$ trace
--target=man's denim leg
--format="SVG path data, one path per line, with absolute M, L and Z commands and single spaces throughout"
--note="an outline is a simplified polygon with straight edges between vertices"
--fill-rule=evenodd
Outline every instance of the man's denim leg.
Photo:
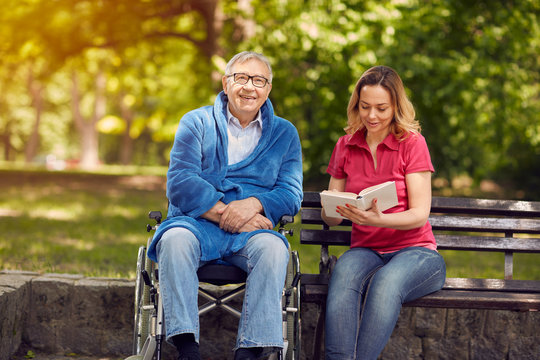
M 232 256 L 225 258 L 225 260 L 245 270 L 248 274 L 246 285 L 246 290 L 239 327 L 236 347 L 283 347 L 281 300 L 282 291 L 284 286 L 289 253 L 287 248 L 282 239 L 272 233 L 260 233 L 251 237 L 243 248 Z
M 198 284 L 197 269 L 199 268 L 201 256 L 199 242 L 192 232 L 184 228 L 173 228 L 164 233 L 156 248 L 158 260 L 160 290 L 163 302 L 166 330 L 166 338 L 169 339 L 173 336 L 183 333 L 193 333 L 197 342 L 199 341 L 198 292 Z

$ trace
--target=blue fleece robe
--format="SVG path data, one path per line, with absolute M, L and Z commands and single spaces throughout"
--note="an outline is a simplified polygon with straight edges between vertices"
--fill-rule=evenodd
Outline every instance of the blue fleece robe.
M 201 248 L 201 260 L 208 261 L 228 256 L 244 247 L 249 238 L 258 232 L 271 232 L 279 236 L 288 244 L 286 238 L 278 233 L 270 230 L 262 230 L 233 234 L 221 230 L 217 224 L 200 217 L 220 200 L 225 203 L 250 197 L 256 197 L 261 203 L 264 209 L 264 214 L 275 226 L 282 215 L 295 215 L 299 210 L 302 198 L 302 163 L 301 146 L 296 128 L 288 121 L 275 115 L 271 103 L 268 99 L 261 108 L 263 126 L 260 140 L 253 152 L 244 161 L 228 166 L 227 106 L 228 100 L 226 93 L 220 92 L 213 106 L 206 106 L 187 113 L 180 121 L 171 152 L 169 169 L 167 175 L 167 194 L 169 205 L 167 218 L 158 228 L 148 249 L 148 257 L 157 262 L 156 246 L 163 234 L 169 229 L 175 227 L 183 227 L 189 229 L 198 238 Z

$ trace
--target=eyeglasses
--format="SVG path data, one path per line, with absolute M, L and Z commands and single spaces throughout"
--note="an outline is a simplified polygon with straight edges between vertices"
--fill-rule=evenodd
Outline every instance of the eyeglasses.
M 227 75 L 227 77 L 233 77 L 234 82 L 238 84 L 243 85 L 247 84 L 250 79 L 251 79 L 253 86 L 260 88 L 261 88 L 265 87 L 267 83 L 269 83 L 268 79 L 264 77 L 256 75 L 255 76 L 251 76 L 244 73 L 235 73 L 231 75 Z

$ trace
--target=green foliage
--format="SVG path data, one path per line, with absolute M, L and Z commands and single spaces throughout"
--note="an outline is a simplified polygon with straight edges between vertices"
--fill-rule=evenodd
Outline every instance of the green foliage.
M 39 155 L 53 154 L 66 159 L 80 157 L 82 133 L 75 130 L 72 112 L 72 71 L 76 70 L 81 80 L 82 106 L 88 116 L 92 114 L 95 92 L 93 83 L 98 69 L 104 70 L 107 81 L 107 117 L 118 120 L 115 126 L 101 129 L 99 150 L 101 160 L 107 163 L 166 164 L 170 144 L 179 120 L 187 111 L 211 103 L 220 86 L 220 75 L 228 58 L 239 51 L 249 49 L 265 53 L 272 60 L 275 76 L 271 98 L 278 114 L 292 121 L 298 128 L 303 148 L 306 189 L 318 189 L 326 185 L 325 169 L 335 143 L 346 124 L 346 109 L 352 88 L 361 74 L 370 67 L 379 64 L 389 65 L 400 73 L 415 107 L 429 145 L 437 176 L 448 180 L 466 174 L 478 184 L 485 179 L 495 179 L 500 185 L 520 189 L 523 198 L 540 200 L 540 122 L 538 116 L 540 109 L 540 4 L 534 0 L 510 1 L 420 0 L 253 0 L 248 7 L 233 0 L 172 0 L 120 0 L 107 2 L 88 0 L 28 1 L 6 0 L 0 18 L 0 85 L 0 133 L 6 160 L 20 160 L 31 146 L 34 129 L 39 128 Z M 42 117 L 37 117 L 37 106 L 43 102 Z
M 512 3 L 452 1 L 448 2 L 430 1 L 420 6 L 400 8 L 404 20 L 396 25 L 396 44 L 408 44 L 397 52 L 387 49 L 384 55 L 404 76 L 404 82 L 409 87 L 439 172 L 447 178 L 465 172 L 478 179 L 504 174 L 501 170 L 513 167 L 514 173 L 525 174 L 525 168 L 518 169 L 519 156 L 528 157 L 530 169 L 539 168 L 540 145 L 534 139 L 538 137 L 538 112 L 540 108 L 538 82 L 540 78 L 538 54 L 539 49 L 538 14 L 540 8 L 536 2 L 526 1 Z
M 416 109 L 431 150 L 438 176 L 450 179 L 465 172 L 477 180 L 494 177 L 501 181 L 508 180 L 528 191 L 527 198 L 537 198 L 540 194 L 532 183 L 539 180 L 540 157 L 538 113 L 540 109 L 539 92 L 539 4 L 533 1 L 505 3 L 496 2 L 440 1 L 337 1 L 289 1 L 285 7 L 282 1 L 262 1 L 256 5 L 260 34 L 248 44 L 272 56 L 276 70 L 275 85 L 272 96 L 280 113 L 296 124 L 302 138 L 307 183 L 319 183 L 337 137 L 344 134 L 341 129 L 346 125 L 346 108 L 352 87 L 362 72 L 375 65 L 384 64 L 395 68 L 401 75 Z M 524 173 L 532 174 L 530 181 L 521 182 L 517 179 Z

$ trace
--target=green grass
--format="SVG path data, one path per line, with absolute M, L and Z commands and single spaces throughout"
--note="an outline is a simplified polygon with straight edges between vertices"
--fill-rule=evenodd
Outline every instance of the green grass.
M 150 176 L 89 174 L 85 173 L 54 173 L 34 171 L 0 171 L 0 269 L 25 270 L 40 272 L 80 273 L 90 276 L 123 277 L 134 278 L 136 257 L 139 245 L 146 244 L 148 235 L 145 230 L 148 211 L 154 209 L 166 209 L 166 204 L 163 177 Z
M 145 230 L 149 210 L 166 210 L 164 168 L 134 168 L 106 167 L 98 173 L 72 172 L 54 172 L 21 169 L 9 170 L 0 165 L 0 269 L 25 270 L 38 272 L 79 273 L 88 276 L 134 278 L 138 247 L 146 243 L 149 235 Z M 497 253 L 485 253 L 454 251 L 441 251 L 447 263 L 448 277 L 504 278 L 504 255 Z M 300 224 L 293 224 L 294 234 L 290 241 L 293 249 L 299 251 L 301 262 L 301 271 L 307 273 L 317 273 L 320 250 L 318 246 L 299 245 Z M 515 254 L 514 266 L 515 278 L 540 280 L 540 254 Z M 338 256 L 345 251 L 345 247 L 331 247 L 330 253 Z

